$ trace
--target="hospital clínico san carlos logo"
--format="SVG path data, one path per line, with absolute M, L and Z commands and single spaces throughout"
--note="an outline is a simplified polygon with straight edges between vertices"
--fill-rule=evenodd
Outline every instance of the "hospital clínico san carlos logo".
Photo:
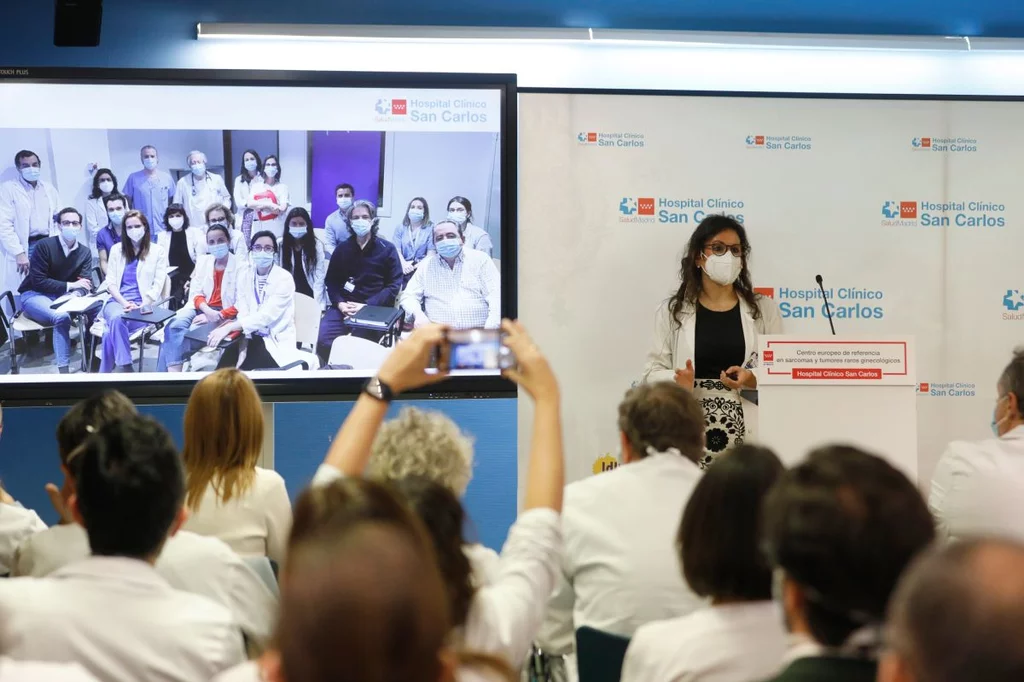
M 624 132 L 605 132 L 583 131 L 576 134 L 576 141 L 579 146 L 593 146 L 605 148 L 634 149 L 641 149 L 647 146 L 646 134 L 632 131 Z
M 944 138 L 928 136 L 912 137 L 910 144 L 911 150 L 917 152 L 966 153 L 978 152 L 979 144 L 977 139 L 966 137 L 948 137 Z
M 744 141 L 747 149 L 771 151 L 810 151 L 814 148 L 811 136 L 795 135 L 764 135 L 752 134 L 746 136 Z
M 1004 228 L 1006 224 L 1006 205 L 998 202 L 978 201 L 922 201 L 886 200 L 881 203 L 881 226 L 886 227 L 978 228 Z
M 709 215 L 727 215 L 742 224 L 745 219 L 743 211 L 746 205 L 743 200 L 729 197 L 691 197 L 682 198 L 660 197 L 622 197 L 618 205 L 619 223 L 648 223 L 696 225 Z
M 376 101 L 375 109 L 376 113 L 381 116 L 404 116 L 408 114 L 408 101 L 405 99 L 391 99 L 381 98 Z

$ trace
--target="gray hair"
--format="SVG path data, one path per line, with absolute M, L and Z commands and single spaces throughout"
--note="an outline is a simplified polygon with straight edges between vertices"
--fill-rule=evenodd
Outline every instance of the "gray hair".
M 973 539 L 937 548 L 917 560 L 905 574 L 894 595 L 889 612 L 890 648 L 914 673 L 919 682 L 961 682 L 965 680 L 984 680 L 988 682 L 1016 682 L 1024 678 L 1024 648 L 1019 640 L 1024 630 L 1024 544 L 1006 539 Z
M 1007 393 L 1012 393 L 1017 397 L 1018 410 L 1024 410 L 1024 347 L 1014 349 L 1013 358 L 1003 371 L 998 382 L 1000 388 Z
M 208 164 L 208 159 L 205 153 L 199 150 L 193 150 L 189 152 L 186 158 L 187 165 L 191 165 L 191 161 L 194 156 L 201 156 L 203 164 Z
M 371 220 L 375 220 L 377 217 L 377 208 L 373 202 L 364 199 L 360 199 L 353 202 L 348 211 L 347 217 L 350 222 L 352 214 L 358 207 L 366 207 L 369 211 Z

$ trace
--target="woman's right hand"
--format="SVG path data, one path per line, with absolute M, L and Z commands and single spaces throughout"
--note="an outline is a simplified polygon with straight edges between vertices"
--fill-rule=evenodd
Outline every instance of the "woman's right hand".
M 692 391 L 694 387 L 694 379 L 695 375 L 692 360 L 687 360 L 686 365 L 684 369 L 676 368 L 674 379 L 676 383 L 688 391 Z
M 524 388 L 537 402 L 546 399 L 557 399 L 559 395 L 558 383 L 546 359 L 519 322 L 505 319 L 502 323 L 502 329 L 505 333 L 504 343 L 512 350 L 517 362 L 516 368 L 505 370 L 504 375 Z

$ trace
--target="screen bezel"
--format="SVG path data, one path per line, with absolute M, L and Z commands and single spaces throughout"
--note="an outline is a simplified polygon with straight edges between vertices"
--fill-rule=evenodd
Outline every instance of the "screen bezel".
M 501 130 L 499 137 L 501 171 L 501 293 L 502 315 L 514 319 L 517 315 L 517 83 L 515 74 L 406 73 L 267 70 L 200 69 L 133 69 L 58 67 L 0 67 L 0 86 L 11 82 L 48 84 L 81 83 L 143 85 L 382 88 L 492 89 L 500 92 Z M 63 381 L 20 383 L 0 383 L 0 399 L 4 405 L 50 405 L 69 404 L 100 392 L 114 388 L 141 402 L 185 402 L 195 383 L 194 377 L 177 379 L 163 372 L 158 380 L 117 381 L 114 374 L 109 381 Z M 350 399 L 359 394 L 366 381 L 365 377 L 335 376 L 261 379 L 258 372 L 249 372 L 263 398 L 275 402 Z M 498 375 L 451 377 L 439 386 L 410 392 L 410 397 L 433 398 L 472 398 L 515 397 L 517 388 L 508 380 Z

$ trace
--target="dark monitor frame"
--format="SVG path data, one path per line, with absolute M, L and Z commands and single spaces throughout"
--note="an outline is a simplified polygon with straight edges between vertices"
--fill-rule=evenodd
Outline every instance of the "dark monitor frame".
M 501 159 L 501 250 L 502 316 L 517 318 L 517 83 L 515 74 L 396 73 L 201 69 L 131 69 L 40 67 L 0 67 L 0 89 L 6 83 L 82 83 L 140 85 L 159 85 L 374 88 L 426 88 L 464 90 L 499 90 L 501 99 L 500 155 Z M 0 379 L 0 401 L 5 405 L 54 405 L 69 404 L 108 389 L 116 388 L 135 400 L 145 403 L 173 403 L 186 401 L 195 382 L 191 379 L 177 379 L 164 372 L 159 379 L 119 382 L 114 374 L 109 381 L 65 381 L 18 383 Z M 257 371 L 251 375 L 264 400 L 275 402 L 351 399 L 359 394 L 366 379 L 357 377 L 332 377 L 328 373 L 303 376 L 297 373 L 296 379 L 261 379 Z M 438 385 L 408 393 L 409 398 L 504 398 L 517 396 L 514 384 L 500 376 L 451 377 Z

